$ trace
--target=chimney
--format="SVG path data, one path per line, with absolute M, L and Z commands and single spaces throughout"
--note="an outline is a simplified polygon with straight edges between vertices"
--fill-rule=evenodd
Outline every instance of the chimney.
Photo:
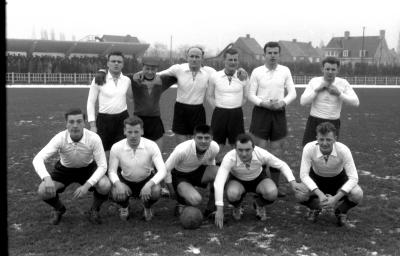
M 246 34 L 246 38 L 250 38 L 250 34 Z
M 380 38 L 381 40 L 385 39 L 385 30 L 380 30 Z
M 344 34 L 345 39 L 349 39 L 350 35 L 350 32 L 349 31 L 345 31 Z
M 292 42 L 295 42 L 293 43 L 297 42 L 297 39 L 292 39 Z

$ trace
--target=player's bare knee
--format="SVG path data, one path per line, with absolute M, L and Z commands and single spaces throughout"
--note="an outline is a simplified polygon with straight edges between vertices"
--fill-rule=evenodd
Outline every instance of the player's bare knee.
M 156 200 L 160 198 L 161 196 L 161 187 L 158 183 L 157 185 L 154 185 L 151 190 L 151 199 Z
M 190 193 L 185 199 L 187 200 L 190 205 L 195 206 L 199 205 L 201 203 L 202 199 L 201 195 L 198 193 Z
M 357 185 L 356 187 L 351 190 L 348 196 L 350 201 L 351 201 L 355 203 L 360 203 L 362 201 L 363 197 L 363 191 L 360 186 Z
M 276 188 L 266 188 L 262 190 L 260 194 L 263 198 L 264 199 L 270 201 L 275 201 L 277 199 L 278 191 Z
M 105 176 L 102 177 L 95 186 L 97 192 L 101 194 L 105 195 L 109 193 L 112 187 L 110 180 Z
M 226 193 L 228 201 L 233 202 L 240 200 L 241 196 L 242 196 L 242 192 L 236 189 L 227 189 L 227 192 Z

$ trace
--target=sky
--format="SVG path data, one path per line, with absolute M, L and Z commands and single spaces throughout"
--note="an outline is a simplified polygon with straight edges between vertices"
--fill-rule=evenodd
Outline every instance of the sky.
M 397 48 L 400 32 L 400 2 L 396 0 L 366 0 L 362 1 L 340 0 L 331 1 L 315 0 L 302 1 L 288 0 L 229 0 L 185 0 L 78 0 L 6 0 L 6 38 L 40 38 L 41 30 L 46 29 L 49 33 L 53 29 L 58 40 L 60 32 L 65 34 L 67 40 L 72 40 L 73 35 L 77 41 L 89 35 L 101 36 L 105 34 L 137 36 L 139 40 L 150 44 L 161 43 L 170 46 L 171 36 L 173 49 L 186 45 L 200 45 L 205 47 L 206 52 L 217 52 L 241 36 L 249 34 L 262 46 L 268 41 L 289 40 L 295 39 L 302 42 L 312 42 L 313 46 L 319 46 L 322 41 L 326 45 L 333 36 L 343 36 L 344 31 L 349 31 L 351 36 L 362 36 L 364 26 L 365 36 L 378 36 L 380 30 L 386 30 L 386 38 L 389 48 Z

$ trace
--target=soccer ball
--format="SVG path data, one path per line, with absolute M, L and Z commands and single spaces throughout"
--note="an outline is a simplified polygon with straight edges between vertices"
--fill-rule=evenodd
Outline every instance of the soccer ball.
M 197 208 L 192 206 L 186 206 L 183 210 L 180 216 L 180 221 L 184 229 L 194 229 L 198 228 L 201 224 L 203 220 L 203 216 L 201 211 Z
M 307 186 L 303 183 L 299 183 L 299 186 L 295 188 L 294 195 L 295 197 L 297 202 L 303 202 L 308 200 L 310 195 L 310 191 Z

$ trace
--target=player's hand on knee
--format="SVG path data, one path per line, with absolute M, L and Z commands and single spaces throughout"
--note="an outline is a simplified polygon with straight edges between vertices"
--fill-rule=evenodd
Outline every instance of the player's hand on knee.
M 217 206 L 217 209 L 215 215 L 215 224 L 218 228 L 222 229 L 223 228 L 224 218 L 223 207 L 219 206 Z
M 45 192 L 48 196 L 52 197 L 55 197 L 56 195 L 56 190 L 54 182 L 50 176 L 46 177 L 45 176 L 44 181 Z
M 106 70 L 102 69 L 101 69 L 97 71 L 95 75 L 95 83 L 100 86 L 102 86 L 106 81 Z
M 145 184 L 141 190 L 140 195 L 141 199 L 143 200 L 141 201 L 148 201 L 151 197 L 151 190 L 154 183 L 154 182 L 150 180 L 151 181 L 149 181 Z
M 122 201 L 126 199 L 126 197 L 130 196 L 130 191 L 127 189 L 125 187 L 122 183 L 123 182 L 118 181 L 114 183 L 115 187 L 114 196 L 115 196 L 115 200 L 120 201 Z

